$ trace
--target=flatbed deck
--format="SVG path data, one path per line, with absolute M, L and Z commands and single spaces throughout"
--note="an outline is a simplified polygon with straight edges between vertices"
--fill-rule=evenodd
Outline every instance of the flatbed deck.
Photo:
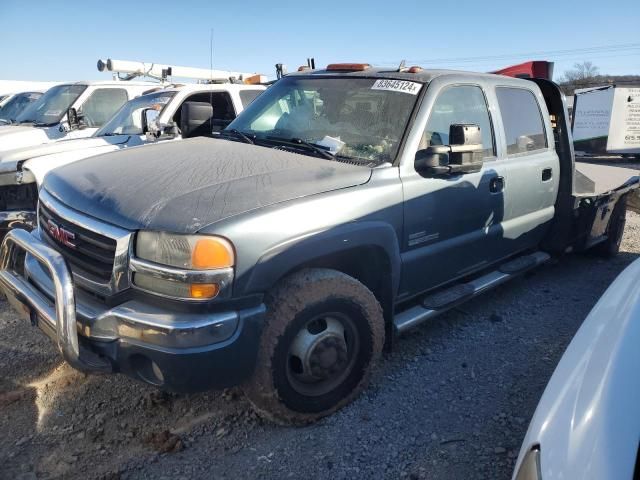
M 630 186 L 640 183 L 640 171 L 635 169 L 575 161 L 575 175 L 574 190 L 576 196 L 600 196 L 619 189 L 624 186 Z

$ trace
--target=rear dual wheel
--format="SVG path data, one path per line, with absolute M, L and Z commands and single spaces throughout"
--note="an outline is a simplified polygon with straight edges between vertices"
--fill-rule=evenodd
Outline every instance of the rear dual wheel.
M 273 421 L 285 424 L 306 424 L 332 413 L 356 398 L 367 385 L 372 369 L 380 356 L 384 342 L 384 322 L 381 308 L 373 293 L 355 279 L 337 271 L 325 269 L 309 269 L 297 273 L 285 279 L 267 298 L 267 321 L 262 336 L 254 376 L 243 389 L 258 412 Z
M 603 257 L 612 257 L 618 254 L 623 236 L 626 221 L 627 197 L 623 195 L 617 202 L 612 212 L 607 229 L 607 239 L 601 243 L 597 244 L 594 248 L 594 252 Z

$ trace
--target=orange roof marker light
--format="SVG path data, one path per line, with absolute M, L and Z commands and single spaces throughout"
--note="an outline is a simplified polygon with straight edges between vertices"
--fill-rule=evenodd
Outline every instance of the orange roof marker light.
M 243 83 L 246 84 L 254 85 L 258 85 L 266 83 L 268 79 L 265 75 L 257 74 L 244 78 Z
M 408 74 L 409 73 L 418 73 L 422 71 L 423 69 L 422 67 L 418 66 L 413 66 L 407 69 Z
M 370 65 L 365 63 L 337 63 L 333 64 L 329 64 L 326 69 L 328 71 L 363 71 L 371 67 Z

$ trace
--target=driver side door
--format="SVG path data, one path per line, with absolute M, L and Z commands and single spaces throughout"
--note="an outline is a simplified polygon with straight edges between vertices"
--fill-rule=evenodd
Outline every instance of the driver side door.
M 483 165 L 480 172 L 434 177 L 422 175 L 413 169 L 402 178 L 405 198 L 403 273 L 401 285 L 401 296 L 411 296 L 482 269 L 501 257 L 502 224 L 505 210 L 506 165 L 497 159 L 494 132 L 485 94 L 480 85 L 446 85 L 437 93 L 422 135 L 418 150 L 434 145 L 449 145 L 449 129 L 451 124 L 470 123 L 480 126 L 483 148 Z

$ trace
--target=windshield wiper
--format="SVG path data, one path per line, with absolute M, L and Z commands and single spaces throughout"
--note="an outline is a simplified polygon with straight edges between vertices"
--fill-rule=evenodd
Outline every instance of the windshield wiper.
M 240 139 L 241 140 L 245 143 L 251 144 L 255 144 L 254 140 L 246 134 L 236 129 L 225 129 L 220 132 L 220 134 L 231 134 L 236 138 Z
M 315 153 L 319 156 L 323 158 L 333 160 L 335 159 L 334 155 L 327 150 L 319 146 L 296 137 L 290 138 L 289 139 L 285 138 L 268 136 L 267 139 L 285 143 L 294 144 L 294 146 L 302 146 L 307 150 Z

